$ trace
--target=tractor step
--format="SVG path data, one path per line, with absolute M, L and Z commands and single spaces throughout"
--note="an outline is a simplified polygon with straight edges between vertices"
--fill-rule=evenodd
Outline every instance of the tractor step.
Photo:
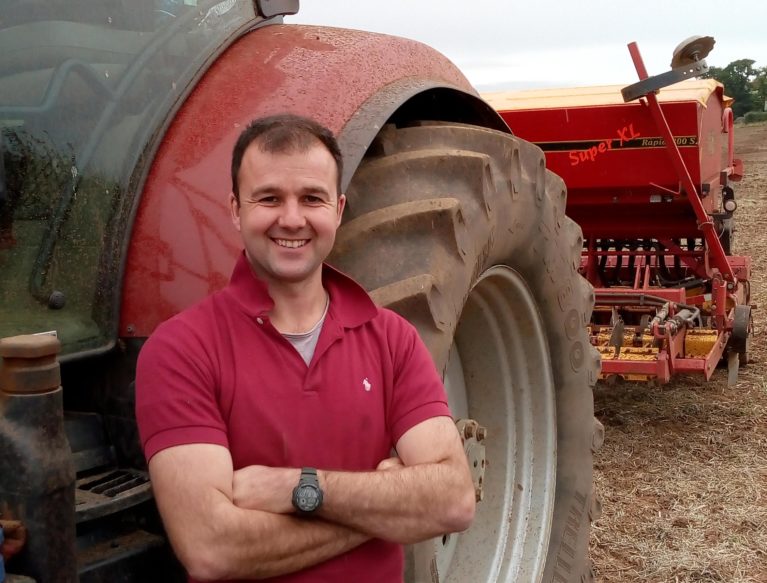
M 102 417 L 96 413 L 80 412 L 65 412 L 65 428 L 72 452 L 77 478 L 75 494 L 75 510 L 77 524 L 90 520 L 113 514 L 151 499 L 151 488 L 148 475 L 145 471 L 119 468 L 114 448 L 108 441 L 103 425 Z
M 78 550 L 78 577 L 80 583 L 113 583 L 119 581 L 181 581 L 182 577 L 173 575 L 178 569 L 163 537 L 138 529 L 116 534 L 110 531 L 89 533 L 87 546 L 81 546 Z
M 75 504 L 76 522 L 79 523 L 115 513 L 151 499 L 151 487 L 147 473 L 137 470 L 116 469 L 78 479 L 75 494 Z

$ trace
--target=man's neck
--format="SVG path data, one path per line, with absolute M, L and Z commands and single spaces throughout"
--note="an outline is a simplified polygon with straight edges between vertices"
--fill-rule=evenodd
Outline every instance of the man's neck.
M 301 333 L 311 330 L 325 313 L 329 297 L 322 284 L 321 272 L 318 272 L 317 277 L 307 281 L 297 283 L 269 282 L 268 286 L 270 295 L 275 304 L 270 314 L 272 325 L 281 333 L 294 334 Z

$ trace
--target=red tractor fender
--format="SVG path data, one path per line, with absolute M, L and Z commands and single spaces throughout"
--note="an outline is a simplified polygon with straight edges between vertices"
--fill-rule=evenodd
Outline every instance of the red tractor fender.
M 252 119 L 266 115 L 289 112 L 313 117 L 337 134 L 346 164 L 342 181 L 344 189 L 373 138 L 396 111 L 399 119 L 425 119 L 473 123 L 509 132 L 504 122 L 477 94 L 459 70 L 440 53 L 416 41 L 366 32 L 313 26 L 275 25 L 256 29 L 235 42 L 215 60 L 179 108 L 160 143 L 145 182 L 133 223 L 124 271 L 119 332 L 120 337 L 146 337 L 165 320 L 225 285 L 242 244 L 232 224 L 228 204 L 231 150 L 239 134 Z

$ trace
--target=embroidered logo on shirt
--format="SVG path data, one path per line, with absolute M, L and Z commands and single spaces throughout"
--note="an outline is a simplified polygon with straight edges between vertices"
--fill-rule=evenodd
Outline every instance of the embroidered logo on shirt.
M 367 378 L 365 378 L 362 383 L 365 391 L 368 392 L 370 392 L 372 388 L 372 386 L 370 382 L 369 382 Z

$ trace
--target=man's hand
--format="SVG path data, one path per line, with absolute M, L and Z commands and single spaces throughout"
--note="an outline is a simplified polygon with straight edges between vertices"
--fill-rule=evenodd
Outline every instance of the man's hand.
M 243 509 L 257 510 L 279 514 L 289 514 L 295 512 L 292 503 L 292 493 L 299 481 L 301 470 L 296 468 L 275 468 L 259 465 L 252 465 L 241 469 L 234 471 L 232 489 L 233 501 L 236 506 Z
M 27 535 L 26 529 L 20 521 L 10 520 L 0 520 L 0 528 L 2 528 L 4 536 L 4 541 L 0 548 L 0 554 L 6 562 L 12 557 L 21 551 L 26 541 Z
M 402 461 L 399 457 L 391 457 L 383 460 L 379 463 L 376 469 L 378 471 L 383 471 L 395 469 L 400 469 L 405 467 Z
M 281 575 L 302 570 L 342 554 L 369 540 L 369 536 L 354 530 L 319 519 L 307 521 L 288 514 L 246 509 L 236 506 L 233 499 L 234 470 L 229 451 L 221 446 L 210 444 L 188 444 L 161 450 L 149 460 L 149 470 L 158 507 L 174 550 L 193 580 L 256 579 Z M 300 470 L 281 470 L 254 466 L 245 470 L 257 476 L 259 485 L 254 488 L 255 493 L 269 492 L 274 485 L 285 480 L 283 500 L 261 500 L 259 504 L 283 510 L 290 506 L 292 489 L 298 482 Z
M 319 517 L 365 533 L 373 537 L 405 544 L 409 544 L 451 532 L 462 531 L 469 527 L 475 513 L 475 492 L 462 443 L 454 423 L 449 417 L 435 417 L 419 423 L 404 434 L 396 445 L 398 457 L 381 460 L 373 472 L 345 472 L 318 470 L 318 478 L 324 494 L 322 506 L 316 511 Z

